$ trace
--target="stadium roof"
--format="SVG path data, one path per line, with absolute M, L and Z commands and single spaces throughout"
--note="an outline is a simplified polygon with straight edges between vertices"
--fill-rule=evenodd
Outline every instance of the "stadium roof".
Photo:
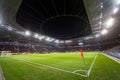
M 16 15 L 16 19 L 18 24 L 25 28 L 35 32 L 41 33 L 41 34 L 55 38 L 64 40 L 69 39 L 81 37 L 91 34 L 91 27 L 90 27 L 86 11 L 84 5 L 83 1 L 81 0 L 23 0 L 23 1 Z
M 29 30 L 31 32 L 32 40 L 35 33 L 40 34 L 40 36 L 47 36 L 45 40 L 49 40 L 48 37 L 52 38 L 52 40 L 56 42 L 56 39 L 67 40 L 71 40 L 79 42 L 80 41 L 94 39 L 96 38 L 96 36 L 100 35 L 101 38 L 99 39 L 104 39 L 109 38 L 112 36 L 118 36 L 120 33 L 119 28 L 120 30 L 119 23 L 119 4 L 119 0 L 73 0 L 1 0 L 0 7 L 0 22 L 1 26 L 0 27 L 1 33 L 0 37 L 7 36 L 14 37 L 15 39 L 18 38 L 23 39 L 28 39 L 28 36 L 27 38 L 24 36 L 24 32 L 27 30 Z M 114 22 L 112 22 L 112 27 L 105 24 L 106 22 L 108 23 L 110 22 L 108 22 L 110 18 L 112 18 Z M 101 32 L 105 30 L 104 29 L 110 30 L 107 32 L 109 33 L 105 35 L 101 35 Z M 21 34 L 19 37 L 16 35 L 18 35 Z M 15 31 L 17 34 L 14 34 Z M 41 37 L 38 38 L 41 39 Z

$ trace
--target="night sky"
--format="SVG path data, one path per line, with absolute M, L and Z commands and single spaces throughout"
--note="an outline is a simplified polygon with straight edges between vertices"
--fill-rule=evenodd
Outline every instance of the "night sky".
M 64 40 L 76 38 L 85 36 L 92 33 L 91 29 L 90 24 L 88 19 L 86 11 L 82 0 L 23 0 L 23 1 L 16 15 L 16 17 L 17 23 L 26 29 L 31 31 L 40 33 L 41 34 L 55 38 Z

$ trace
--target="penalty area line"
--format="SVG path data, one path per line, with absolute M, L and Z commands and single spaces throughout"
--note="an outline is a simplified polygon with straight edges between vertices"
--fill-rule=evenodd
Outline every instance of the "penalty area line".
M 40 63 L 35 63 L 35 62 L 32 62 L 27 60 L 23 60 L 23 59 L 16 59 L 17 60 L 23 61 L 28 63 L 30 63 L 35 65 L 44 66 L 52 69 L 59 70 L 59 71 L 67 72 L 67 73 L 74 74 L 74 75 L 80 75 L 80 76 L 87 77 L 87 75 L 79 74 L 79 73 L 75 73 L 67 70 L 61 69 L 60 68 L 56 68 L 57 67 L 47 66 L 48 65 L 40 64 Z M 15 58 L 14 58 L 15 59 Z

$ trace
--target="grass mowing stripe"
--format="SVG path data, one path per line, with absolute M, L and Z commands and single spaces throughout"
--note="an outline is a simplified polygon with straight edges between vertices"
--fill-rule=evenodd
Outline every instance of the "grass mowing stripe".
M 62 71 L 73 74 L 78 75 L 85 77 L 87 77 L 87 76 L 82 74 L 76 73 L 66 70 L 54 67 L 41 64 L 40 64 L 26 60 L 19 59 L 15 59 L 18 60 L 23 61 L 29 63 L 41 66 L 44 66 L 49 68 L 54 69 L 61 71 Z M 11 58 L 14 59 L 16 58 Z
M 120 64 L 116 62 L 104 55 L 102 53 L 98 54 L 89 77 L 85 77 L 72 74 L 64 72 L 65 71 L 61 71 L 54 69 L 53 69 L 43 66 L 31 63 L 30 63 L 23 61 L 16 60 L 16 59 L 20 59 L 33 62 L 40 64 L 46 65 L 62 69 L 67 70 L 72 72 L 75 71 L 77 73 L 84 74 L 85 76 L 85 72 L 83 71 L 77 71 L 77 72 L 74 70 L 85 70 L 79 66 L 83 66 L 79 64 L 82 63 L 81 59 L 79 57 L 78 53 L 76 54 L 59 54 L 53 55 L 55 54 L 45 55 L 13 55 L 9 57 L 4 57 L 0 58 L 0 64 L 4 72 L 6 80 L 119 80 L 120 78 L 119 73 L 120 75 Z M 90 54 L 89 54 L 85 54 L 86 58 L 87 66 L 88 66 L 87 71 L 90 68 L 91 64 L 93 61 L 95 57 L 98 52 L 95 52 L 95 53 L 95 54 L 92 54 L 93 52 L 89 52 Z M 39 67 L 42 67 L 46 69 L 41 69 L 37 67 Z M 32 66 L 33 65 L 38 66 L 36 67 Z M 13 59 L 10 58 L 15 58 L 15 60 Z M 74 69 L 71 68 L 74 67 Z
M 33 67 L 41 69 L 45 69 L 45 68 L 35 65 L 32 64 L 24 61 L 24 62 L 21 60 L 16 59 L 12 58 L 10 59 L 18 60 L 16 62 L 20 61 L 29 65 Z
M 94 64 L 98 54 L 98 52 L 93 60 L 91 65 L 88 71 L 87 72 L 86 76 L 90 77 L 89 76 L 90 74 Z
M 18 59 L 22 59 L 27 60 L 38 63 L 50 66 L 56 67 L 62 69 L 67 70 L 73 72 L 71 71 L 82 69 L 80 68 L 84 69 L 83 68 L 82 64 L 83 66 L 81 58 L 80 58 L 78 54 L 78 57 L 75 53 L 75 56 L 71 55 L 70 56 L 66 54 L 67 55 L 55 56 L 57 55 L 53 56 L 53 53 L 51 57 L 51 55 L 47 56 L 39 55 L 41 56 L 37 55 L 40 56 L 36 58 L 36 57 L 33 56 L 35 55 L 28 55 L 28 57 L 24 57 L 24 55 L 22 56 L 23 55 L 14 56 L 10 56 L 15 58 Z M 91 62 L 89 63 L 88 64 L 89 66 L 91 63 L 93 61 L 88 59 L 88 62 Z

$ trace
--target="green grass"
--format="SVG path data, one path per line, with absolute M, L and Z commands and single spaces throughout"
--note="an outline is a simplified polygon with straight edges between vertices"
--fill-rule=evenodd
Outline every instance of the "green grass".
M 63 53 L 49 54 L 45 54 L 27 55 L 13 55 L 9 57 L 4 57 L 0 58 L 0 64 L 3 70 L 4 74 L 6 80 L 119 80 L 120 78 L 119 73 L 120 75 L 120 64 L 99 53 L 97 56 L 96 60 L 94 64 L 89 77 L 86 77 L 78 75 L 71 73 L 65 72 L 60 70 L 56 70 L 59 69 L 65 70 L 71 72 L 72 72 L 75 70 L 84 70 L 83 62 L 81 57 L 80 57 L 79 53 L 75 52 L 77 53 Z M 92 62 L 95 57 L 95 55 L 99 52 L 86 52 L 85 55 L 85 59 L 87 67 L 87 69 L 88 71 Z M 83 72 L 78 72 L 76 73 L 85 74 L 84 72 Z M 57 69 L 53 69 L 53 66 L 54 68 L 58 68 Z M 52 68 L 50 68 L 51 66 Z

